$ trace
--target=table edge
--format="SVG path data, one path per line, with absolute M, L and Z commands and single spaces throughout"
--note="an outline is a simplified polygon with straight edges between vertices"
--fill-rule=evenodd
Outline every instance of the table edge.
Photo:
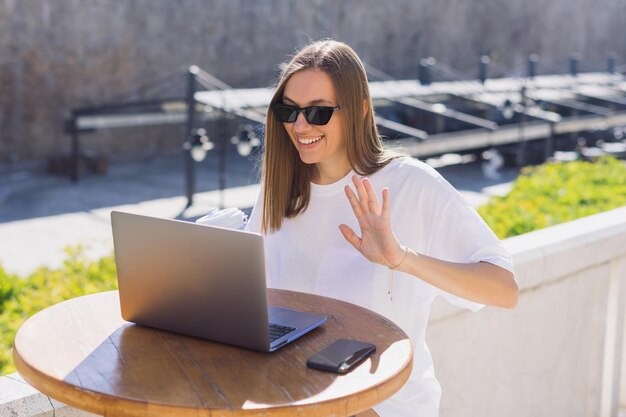
M 402 388 L 410 376 L 414 359 L 412 343 L 405 332 L 406 339 L 409 343 L 410 354 L 401 368 L 386 381 L 352 394 L 308 404 L 278 405 L 252 409 L 240 409 L 200 408 L 184 407 L 162 403 L 147 402 L 116 396 L 81 388 L 51 376 L 30 365 L 19 353 L 14 345 L 12 353 L 14 364 L 21 376 L 33 387 L 45 395 L 75 408 L 102 415 L 113 415 L 123 417 L 143 417 L 158 413 L 174 413 L 181 417 L 196 417 L 200 416 L 221 417 L 236 417 L 244 415 L 248 417 L 267 417 L 269 412 L 274 416 L 306 415 L 311 416 L 319 415 L 321 409 L 336 410 L 343 407 L 347 417 L 369 409 L 394 395 Z M 79 298 L 118 292 L 114 290 L 74 297 Z M 376 392 L 376 401 L 368 400 L 372 392 Z M 300 292 L 280 289 L 269 289 L 284 292 Z M 364 307 L 341 300 L 336 300 L 345 303 L 352 304 L 360 308 Z M 106 406 L 100 399 L 107 398 Z M 369 309 L 376 315 L 381 315 Z M 16 337 L 16 341 L 19 334 L 19 328 Z M 325 297 L 335 301 L 332 297 Z M 345 407 L 340 405 L 345 402 Z M 73 300 L 69 299 L 62 302 Z

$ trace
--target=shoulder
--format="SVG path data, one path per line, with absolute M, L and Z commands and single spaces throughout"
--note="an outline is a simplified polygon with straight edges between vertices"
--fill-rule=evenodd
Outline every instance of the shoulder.
M 450 187 L 449 183 L 433 168 L 427 164 L 415 158 L 405 156 L 395 158 L 389 162 L 386 166 L 376 173 L 384 182 L 413 186 L 418 186 L 421 188 L 439 188 L 441 187 L 446 188 Z
M 386 187 L 390 189 L 393 205 L 405 205 L 415 210 L 419 208 L 434 213 L 439 213 L 445 210 L 451 203 L 461 206 L 467 206 L 468 204 L 461 195 L 442 175 L 429 165 L 414 158 L 408 157 L 400 157 L 391 161 L 377 173 L 379 177 L 372 177 L 372 183 L 380 189 Z
M 391 160 L 383 169 L 399 171 L 404 172 L 408 172 L 429 174 L 429 175 L 433 173 L 437 174 L 435 170 L 427 164 L 415 158 L 408 156 L 400 156 Z

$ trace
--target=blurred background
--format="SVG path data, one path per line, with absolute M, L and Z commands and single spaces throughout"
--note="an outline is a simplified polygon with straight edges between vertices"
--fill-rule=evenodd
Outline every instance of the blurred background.
M 490 77 L 517 76 L 525 73 L 529 53 L 540 57 L 537 73 L 568 73 L 570 54 L 580 53 L 579 71 L 605 70 L 608 55 L 615 51 L 620 65 L 626 55 L 626 7 L 623 0 L 530 0 L 522 2 L 502 0 L 463 1 L 459 0 L 433 1 L 395 0 L 384 2 L 369 0 L 324 1 L 254 0 L 215 1 L 185 0 L 173 2 L 165 0 L 106 1 L 74 0 L 1 0 L 0 5 L 0 169 L 43 169 L 52 156 L 69 155 L 71 141 L 65 129 L 65 122 L 71 109 L 113 102 L 129 92 L 142 99 L 141 85 L 161 79 L 168 80 L 194 64 L 233 87 L 268 87 L 274 84 L 279 63 L 308 41 L 329 37 L 349 43 L 366 63 L 396 79 L 416 79 L 420 58 L 433 57 L 451 71 L 434 74 L 435 78 L 478 78 L 480 55 L 491 57 Z M 153 154 L 179 148 L 185 136 L 181 125 L 94 131 L 84 146 L 85 151 L 105 154 L 112 158 Z M 184 83 L 179 92 L 184 95 Z

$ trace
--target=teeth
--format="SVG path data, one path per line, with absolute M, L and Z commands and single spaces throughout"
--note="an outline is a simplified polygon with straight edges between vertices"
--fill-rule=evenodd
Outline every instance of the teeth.
M 318 141 L 322 139 L 323 136 L 317 136 L 319 137 L 310 138 L 306 138 L 298 137 L 299 142 L 303 144 L 311 144 Z

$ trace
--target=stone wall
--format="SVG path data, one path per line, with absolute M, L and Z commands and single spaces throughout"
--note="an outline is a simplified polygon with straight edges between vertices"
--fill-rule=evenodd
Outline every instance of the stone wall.
M 602 69 L 609 51 L 615 51 L 622 57 L 626 57 L 624 0 L 529 0 L 522 2 L 506 0 L 393 0 L 382 2 L 375 0 L 317 0 L 303 1 L 281 0 L 114 0 L 0 0 L 0 163 L 42 160 L 52 155 L 69 152 L 69 139 L 63 129 L 64 117 L 71 108 L 104 103 L 138 87 L 147 81 L 179 72 L 189 65 L 196 64 L 235 87 L 272 85 L 278 64 L 299 45 L 310 39 L 332 37 L 350 43 L 367 63 L 397 78 L 414 77 L 418 59 L 431 55 L 450 66 L 471 76 L 477 73 L 477 54 L 489 53 L 494 61 L 491 73 L 502 74 L 523 70 L 527 54 L 533 51 L 541 55 L 540 70 L 566 72 L 569 53 L 579 51 L 584 61 Z M 116 155 L 143 151 L 145 147 L 159 149 L 178 146 L 181 142 L 180 129 L 165 127 L 156 129 L 111 130 L 94 135 L 86 144 Z

